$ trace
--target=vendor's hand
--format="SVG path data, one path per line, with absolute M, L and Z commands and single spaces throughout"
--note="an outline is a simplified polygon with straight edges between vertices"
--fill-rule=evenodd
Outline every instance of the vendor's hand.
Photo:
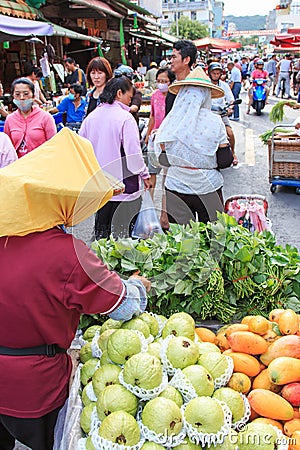
M 152 188 L 152 184 L 150 176 L 149 178 L 145 179 L 143 179 L 144 185 L 145 190 L 148 190 Z
M 147 292 L 149 292 L 151 288 L 151 283 L 148 279 L 143 276 L 139 275 L 139 271 L 138 271 L 128 278 L 135 278 L 140 280 L 144 286 Z
M 295 129 L 300 129 L 300 122 L 299 122 L 295 125 Z
M 228 108 L 227 111 L 227 113 L 229 116 L 232 115 L 233 111 L 233 108 Z
M 149 137 L 149 135 L 145 137 L 144 141 L 146 145 L 148 145 Z

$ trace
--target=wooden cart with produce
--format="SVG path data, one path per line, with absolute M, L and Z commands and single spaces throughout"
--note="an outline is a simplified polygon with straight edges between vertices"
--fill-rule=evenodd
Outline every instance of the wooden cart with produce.
M 272 193 L 276 192 L 278 186 L 290 186 L 296 188 L 296 194 L 300 194 L 300 136 L 289 133 L 288 134 L 278 133 L 279 128 L 294 128 L 294 125 L 288 124 L 283 124 L 274 126 L 270 139 L 268 140 L 269 160 L 269 180 L 271 184 L 270 189 Z

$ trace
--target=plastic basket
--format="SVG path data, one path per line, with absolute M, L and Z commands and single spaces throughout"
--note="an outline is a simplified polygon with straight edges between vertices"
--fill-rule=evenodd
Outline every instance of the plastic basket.
M 272 143 L 272 139 L 268 140 L 269 164 L 269 181 L 276 177 L 285 178 L 300 179 L 300 138 L 298 137 L 275 138 L 273 140 L 273 146 Z

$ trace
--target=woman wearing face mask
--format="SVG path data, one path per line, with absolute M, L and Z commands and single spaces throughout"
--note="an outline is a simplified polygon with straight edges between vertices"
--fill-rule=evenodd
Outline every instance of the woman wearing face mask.
M 34 86 L 32 82 L 25 78 L 18 78 L 12 84 L 12 89 L 13 103 L 17 106 L 17 110 L 7 116 L 5 123 L 4 132 L 10 137 L 19 158 L 30 152 L 51 138 L 56 134 L 56 127 L 54 119 L 48 112 L 44 111 L 37 106 L 33 106 L 34 98 Z
M 111 200 L 95 214 L 95 239 L 108 238 L 111 233 L 116 237 L 126 237 L 131 236 L 137 214 L 141 205 L 142 179 L 146 190 L 150 188 L 150 177 L 142 155 L 138 126 L 130 111 L 130 105 L 133 94 L 132 82 L 126 76 L 122 76 L 109 80 L 100 97 L 101 103 L 83 122 L 78 135 L 86 138 L 92 143 L 96 157 L 102 169 L 124 183 L 125 191 Z
M 92 88 L 88 91 L 86 97 L 86 101 L 85 116 L 91 113 L 100 103 L 100 96 L 106 84 L 113 76 L 112 69 L 109 62 L 106 58 L 102 57 L 94 57 L 89 63 L 87 67 L 86 73 L 86 77 L 89 84 Z
M 165 117 L 165 113 L 166 97 L 168 90 L 169 85 L 173 83 L 175 79 L 175 75 L 170 69 L 166 68 L 162 68 L 157 71 L 156 80 L 156 86 L 157 88 L 154 92 L 151 97 L 151 110 L 147 133 L 145 139 L 145 143 L 148 144 L 149 137 L 152 131 L 157 130 Z M 151 177 L 152 191 L 151 193 L 153 194 L 156 183 L 156 176 L 160 171 L 160 169 L 153 167 L 149 161 L 148 164 L 149 172 Z

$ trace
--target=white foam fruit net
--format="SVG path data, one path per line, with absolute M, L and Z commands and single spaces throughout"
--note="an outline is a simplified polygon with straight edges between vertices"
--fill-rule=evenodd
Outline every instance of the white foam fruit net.
M 92 356 L 95 358 L 101 358 L 103 352 L 102 351 L 99 347 L 98 345 L 98 341 L 100 334 L 97 330 L 92 340 L 91 344 Z
M 92 411 L 91 418 L 91 431 L 90 433 L 94 431 L 92 430 L 98 429 L 101 423 L 101 421 L 98 416 L 96 407 L 95 405 Z
M 86 443 L 87 439 L 86 438 L 83 438 L 79 439 L 77 447 L 77 450 L 86 450 Z
M 169 385 L 173 386 L 175 388 L 179 391 L 183 398 L 184 402 L 188 402 L 194 398 L 198 397 L 197 393 L 189 379 L 186 377 L 180 369 L 176 369 L 172 378 L 169 383 Z
M 96 396 L 91 382 L 86 385 L 86 387 L 85 392 L 87 396 L 92 402 L 96 402 L 97 400 L 97 396 Z
M 226 386 L 230 379 L 232 375 L 234 367 L 233 359 L 226 355 L 226 358 L 228 365 L 224 373 L 219 377 L 214 379 L 214 386 L 215 390 L 220 388 Z
M 133 331 L 139 336 L 141 343 L 141 352 L 147 352 L 148 348 L 148 343 L 151 343 L 149 342 L 148 342 L 143 333 L 138 330 L 131 330 Z M 151 340 L 151 335 L 150 338 Z M 153 341 L 153 336 L 152 339 Z
M 183 443 L 186 436 L 186 430 L 183 425 L 181 432 L 177 434 L 168 435 L 162 433 L 158 434 L 151 430 L 143 424 L 142 419 L 142 408 L 140 405 L 137 414 L 137 419 L 142 435 L 144 439 L 161 445 L 167 448 L 172 448 L 177 446 Z
M 110 441 L 103 438 L 103 437 L 99 436 L 98 429 L 94 429 L 90 434 L 91 438 L 91 440 L 96 450 L 140 450 L 144 443 L 144 439 L 142 437 L 140 440 L 136 445 L 132 446 L 121 445 Z
M 244 429 L 244 428 L 246 424 L 249 420 L 251 413 L 250 403 L 249 402 L 245 395 L 244 395 L 240 393 L 241 398 L 242 397 L 244 404 L 244 411 L 245 411 L 243 416 L 239 421 L 233 422 L 231 427 L 236 431 L 240 431 L 240 430 Z
M 288 450 L 289 448 L 290 438 L 284 435 L 280 429 L 274 426 L 272 426 L 275 430 L 277 434 L 277 450 Z
M 137 386 L 134 386 L 125 382 L 123 375 L 123 371 L 121 371 L 119 375 L 119 380 L 120 382 L 123 386 L 137 397 L 142 400 L 147 401 L 152 399 L 156 397 L 162 392 L 165 390 L 168 384 L 168 377 L 166 373 L 163 373 L 162 382 L 158 387 L 151 389 L 144 389 Z
M 183 417 L 184 427 L 186 428 L 189 439 L 194 443 L 203 447 L 206 445 L 210 446 L 212 445 L 223 444 L 225 436 L 229 434 L 231 426 L 232 419 L 232 415 L 230 410 L 228 406 L 223 402 L 213 398 L 214 401 L 218 402 L 221 406 L 223 410 L 224 416 L 224 422 L 220 430 L 216 433 L 204 433 L 200 432 L 196 429 L 186 420 L 185 416 L 185 412 L 186 404 L 181 407 Z

